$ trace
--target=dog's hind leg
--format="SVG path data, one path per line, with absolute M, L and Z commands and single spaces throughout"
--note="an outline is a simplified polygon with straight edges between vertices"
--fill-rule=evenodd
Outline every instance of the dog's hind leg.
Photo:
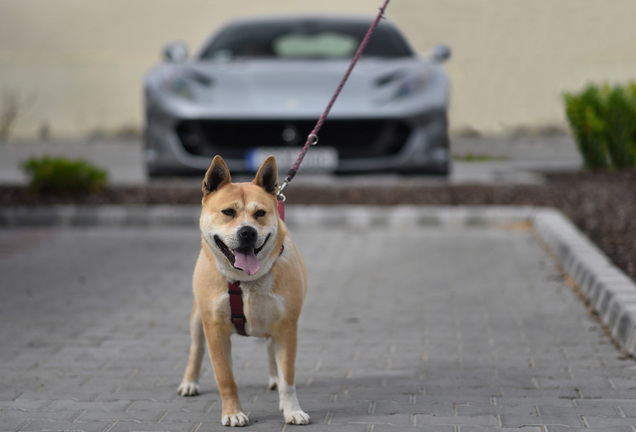
M 278 383 L 278 369 L 276 360 L 275 349 L 275 344 L 273 338 L 270 338 L 267 346 L 269 362 L 269 370 L 270 376 L 269 378 L 268 389 L 273 390 L 277 389 Z
M 205 336 L 202 321 L 195 301 L 193 308 L 190 321 L 191 339 L 192 339 L 188 363 L 183 379 L 178 389 L 178 394 L 185 396 L 193 396 L 199 394 L 199 374 L 205 350 Z

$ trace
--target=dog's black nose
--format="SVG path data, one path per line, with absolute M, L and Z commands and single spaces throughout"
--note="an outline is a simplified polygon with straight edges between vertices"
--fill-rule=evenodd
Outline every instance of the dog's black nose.
M 243 247 L 254 247 L 258 236 L 256 229 L 250 226 L 243 226 L 238 230 L 237 234 L 240 241 Z

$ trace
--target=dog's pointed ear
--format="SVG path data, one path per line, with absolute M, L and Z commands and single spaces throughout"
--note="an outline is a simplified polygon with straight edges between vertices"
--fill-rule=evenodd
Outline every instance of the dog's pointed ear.
M 264 162 L 257 172 L 254 182 L 256 185 L 262 187 L 268 194 L 276 195 L 278 191 L 278 174 L 276 162 L 274 156 L 269 156 Z
M 215 192 L 224 186 L 231 183 L 231 178 L 229 170 L 223 159 L 217 155 L 214 158 L 206 174 L 202 183 L 202 190 L 205 195 Z

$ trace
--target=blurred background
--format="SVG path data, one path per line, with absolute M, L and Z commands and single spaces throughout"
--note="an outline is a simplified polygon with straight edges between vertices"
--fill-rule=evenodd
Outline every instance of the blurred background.
M 0 115 L 13 118 L 7 135 L 10 141 L 41 138 L 61 139 L 103 136 L 138 136 L 143 128 L 142 77 L 159 60 L 164 43 L 176 40 L 186 42 L 192 53 L 204 42 L 212 30 L 229 19 L 246 14 L 310 12 L 333 12 L 375 14 L 381 2 L 374 0 L 270 0 L 236 0 L 223 2 L 203 0 L 0 0 Z M 444 43 L 452 49 L 452 58 L 445 66 L 451 81 L 450 136 L 501 135 L 523 132 L 541 132 L 567 129 L 562 97 L 563 91 L 578 91 L 590 82 L 626 82 L 636 75 L 635 25 L 636 3 L 630 0 L 429 0 L 392 0 L 386 15 L 398 25 L 418 52 L 426 55 L 435 44 Z

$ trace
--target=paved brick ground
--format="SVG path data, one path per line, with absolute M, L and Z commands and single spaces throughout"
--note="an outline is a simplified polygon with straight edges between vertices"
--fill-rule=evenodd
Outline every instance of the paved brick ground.
M 561 276 L 532 231 L 447 226 L 399 230 L 379 227 L 370 232 L 342 228 L 293 230 L 295 238 L 309 264 L 310 292 L 301 320 L 297 381 L 300 404 L 312 417 L 313 423 L 302 430 L 365 431 L 482 431 L 524 427 L 524 431 L 636 431 L 636 362 L 622 357 Z M 189 340 L 187 320 L 191 303 L 190 278 L 199 243 L 196 228 L 96 228 L 59 230 L 3 230 L 0 238 L 0 430 L 170 431 L 227 430 L 220 425 L 220 402 L 207 357 L 200 396 L 186 399 L 175 395 L 186 362 Z M 267 374 L 264 342 L 240 337 L 234 341 L 234 362 L 244 409 L 250 412 L 251 430 L 277 431 L 302 427 L 283 425 L 275 392 L 266 392 Z

